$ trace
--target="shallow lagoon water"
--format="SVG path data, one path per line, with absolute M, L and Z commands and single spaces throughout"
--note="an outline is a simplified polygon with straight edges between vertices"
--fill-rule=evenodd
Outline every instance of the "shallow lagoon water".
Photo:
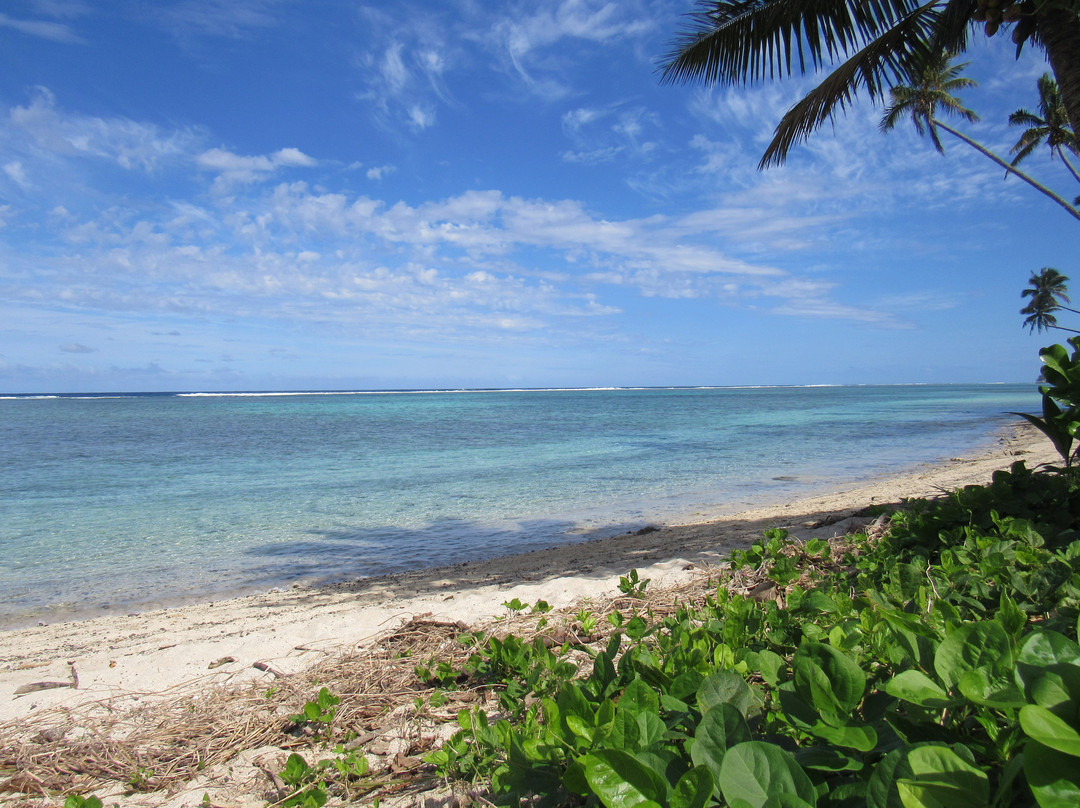
M 1 398 L 0 439 L 5 459 L 1 483 L 0 627 L 240 594 L 303 583 L 328 582 L 472 560 L 607 535 L 653 523 L 688 521 L 783 499 L 953 456 L 991 442 L 998 430 L 1018 421 L 1006 411 L 1035 410 L 1039 398 L 1033 385 L 921 386 L 418 392 L 303 394 L 165 394 Z

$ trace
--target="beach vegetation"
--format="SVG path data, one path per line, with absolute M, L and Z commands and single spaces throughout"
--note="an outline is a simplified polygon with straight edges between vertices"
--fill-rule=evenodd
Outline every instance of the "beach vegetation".
M 658 615 L 649 607 L 621 615 L 611 635 L 576 676 L 549 679 L 540 690 L 508 664 L 499 669 L 497 687 L 513 690 L 516 710 L 501 701 L 497 717 L 478 705 L 461 711 L 455 737 L 426 758 L 445 777 L 486 783 L 496 804 L 662 806 L 929 808 L 939 806 L 1059 806 L 1080 804 L 1080 537 L 1074 478 L 1052 470 L 1034 471 L 1019 462 L 984 486 L 969 486 L 934 500 L 913 500 L 892 515 L 887 532 L 871 530 L 838 541 L 803 543 L 776 529 L 732 558 L 733 574 L 748 582 L 743 593 L 723 584 L 705 598 Z M 526 648 L 507 637 L 491 648 Z
M 1009 33 L 1018 53 L 1028 43 L 1044 51 L 1061 94 L 1061 102 L 1073 132 L 1080 131 L 1080 8 L 1073 0 L 945 0 L 927 3 L 908 0 L 856 3 L 841 0 L 813 3 L 794 3 L 787 0 L 701 0 L 661 65 L 662 81 L 739 85 L 755 81 L 775 80 L 799 73 L 824 70 L 824 78 L 781 118 L 759 166 L 783 164 L 792 145 L 802 141 L 849 106 L 862 92 L 875 100 L 887 101 L 889 88 L 906 83 L 930 61 L 944 54 L 963 54 L 972 43 L 974 24 L 978 23 L 987 37 Z
M 1052 328 L 1076 333 L 1080 333 L 1073 329 L 1058 325 L 1055 312 L 1062 310 L 1080 314 L 1075 310 L 1062 304 L 1071 302 L 1067 293 L 1067 283 L 1069 278 L 1053 267 L 1044 267 L 1037 273 L 1032 273 L 1027 286 L 1021 293 L 1022 297 L 1031 297 L 1030 301 L 1019 312 L 1027 316 L 1024 322 L 1030 333 L 1035 331 L 1041 332 Z
M 1043 348 L 1040 353 L 1043 365 L 1041 376 L 1042 415 L 1014 413 L 1024 418 L 1042 432 L 1052 443 L 1062 458 L 1065 468 L 1071 470 L 1080 452 L 1080 444 L 1076 440 L 1080 427 L 1080 337 L 1073 337 L 1068 340 L 1069 348 L 1058 344 Z
M 102 801 L 97 796 L 69 795 L 64 802 L 64 808 L 102 808 Z
M 341 701 L 340 697 L 330 692 L 328 688 L 324 686 L 319 691 L 316 698 L 305 703 L 301 713 L 292 715 L 289 719 L 294 723 L 300 725 L 304 724 L 321 725 L 327 732 L 336 715 L 338 707 Z
M 619 584 L 619 590 L 628 596 L 638 598 L 643 597 L 646 589 L 651 579 L 640 579 L 637 569 L 631 569 L 628 575 L 620 577 Z

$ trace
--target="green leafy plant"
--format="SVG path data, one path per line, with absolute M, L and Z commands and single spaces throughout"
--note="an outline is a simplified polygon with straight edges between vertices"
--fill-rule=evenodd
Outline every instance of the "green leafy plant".
M 323 776 L 324 766 L 311 766 L 299 753 L 291 753 L 287 760 L 285 767 L 280 775 L 282 782 L 292 789 L 291 793 L 277 804 L 283 808 L 321 808 L 327 801 L 329 796 Z
M 1080 337 L 1073 337 L 1068 340 L 1071 352 L 1064 346 L 1057 344 L 1043 348 L 1039 353 L 1043 363 L 1042 378 L 1045 383 L 1039 387 L 1042 398 L 1042 416 L 1020 413 L 1013 413 L 1024 418 L 1046 435 L 1061 456 L 1066 468 L 1071 468 L 1080 450 L 1080 446 L 1073 448 L 1080 425 Z
M 637 569 L 632 569 L 627 576 L 621 576 L 618 587 L 621 592 L 630 597 L 637 598 L 642 598 L 651 579 L 640 579 Z
M 150 782 L 154 775 L 154 771 L 150 768 L 142 765 L 138 765 L 127 781 L 127 785 L 134 791 L 150 790 L 152 786 Z
M 1074 512 L 1072 475 L 1030 471 L 1019 463 L 986 486 L 968 487 L 937 500 L 906 503 L 884 538 L 851 537 L 845 544 L 800 544 L 782 531 L 772 531 L 734 559 L 737 566 L 751 566 L 783 587 L 785 606 L 717 588 L 715 594 L 656 618 L 649 612 L 608 616 L 617 631 L 594 656 L 592 668 L 570 677 L 535 677 L 539 651 L 510 635 L 484 647 L 489 684 L 513 693 L 517 708 L 495 722 L 480 709 L 462 712 L 455 737 L 427 758 L 443 776 L 485 781 L 498 805 L 599 803 L 610 808 L 638 805 L 846 808 L 955 808 L 1080 805 L 1080 693 L 1080 647 L 1075 644 L 1080 603 L 1080 515 Z
M 64 808 L 102 808 L 102 801 L 97 797 L 93 795 L 88 796 L 76 795 L 71 795 L 66 798 L 64 804 Z
M 340 697 L 332 694 L 327 687 L 322 687 L 314 700 L 309 701 L 305 703 L 302 713 L 290 716 L 290 720 L 297 724 L 311 723 L 316 725 L 320 725 L 328 732 L 337 712 L 337 708 L 341 701 Z

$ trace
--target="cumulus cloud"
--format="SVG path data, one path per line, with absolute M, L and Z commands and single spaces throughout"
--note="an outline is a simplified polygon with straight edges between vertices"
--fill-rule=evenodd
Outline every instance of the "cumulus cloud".
M 367 178 L 373 180 L 377 181 L 382 179 L 389 174 L 395 172 L 395 167 L 391 165 L 383 165 L 379 166 L 374 166 L 368 169 L 366 173 Z
M 284 148 L 270 155 L 248 156 L 239 155 L 222 148 L 216 148 L 205 151 L 196 157 L 196 163 L 201 167 L 219 174 L 217 180 L 221 185 L 227 186 L 236 183 L 248 184 L 265 180 L 282 168 L 313 167 L 318 164 L 315 159 L 294 148 Z
M 107 160 L 125 169 L 151 172 L 162 166 L 187 157 L 193 145 L 202 136 L 191 128 L 166 131 L 154 125 L 117 117 L 109 118 L 87 116 L 61 111 L 57 106 L 54 94 L 45 87 L 36 87 L 29 104 L 12 108 L 9 113 L 9 124 L 15 135 L 30 149 L 41 155 L 63 157 L 87 157 Z

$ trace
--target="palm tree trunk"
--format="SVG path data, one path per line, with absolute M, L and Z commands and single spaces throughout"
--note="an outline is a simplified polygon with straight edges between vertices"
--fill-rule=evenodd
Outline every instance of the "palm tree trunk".
M 1060 158 L 1075 179 L 1080 183 L 1080 174 L 1070 161 L 1067 158 L 1064 149 L 1059 146 L 1055 148 Z
M 1066 210 L 1072 216 L 1080 222 L 1080 212 L 1063 198 L 1050 189 L 1035 180 L 1025 173 L 1019 170 L 997 155 L 982 145 L 961 132 L 936 119 L 932 119 L 932 124 L 948 132 L 969 145 L 992 160 L 1008 172 L 1015 175 L 1054 201 Z
M 1073 131 L 1080 133 L 1080 19 L 1075 11 L 1059 9 L 1041 12 L 1037 24 L 1037 34 L 1055 76 Z

